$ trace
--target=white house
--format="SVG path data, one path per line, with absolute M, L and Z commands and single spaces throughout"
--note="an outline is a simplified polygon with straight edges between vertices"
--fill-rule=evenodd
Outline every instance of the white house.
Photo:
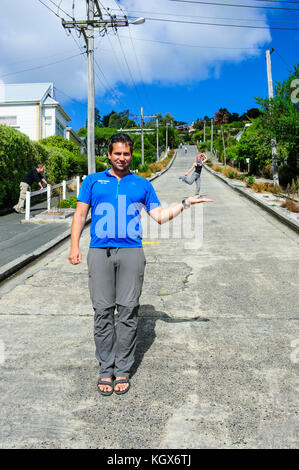
M 67 138 L 75 132 L 70 133 L 67 123 L 72 119 L 69 116 L 55 99 L 53 83 L 24 83 L 22 84 L 0 84 L 0 124 L 4 124 L 14 127 L 24 134 L 28 135 L 31 140 L 37 140 L 54 135 L 58 135 Z

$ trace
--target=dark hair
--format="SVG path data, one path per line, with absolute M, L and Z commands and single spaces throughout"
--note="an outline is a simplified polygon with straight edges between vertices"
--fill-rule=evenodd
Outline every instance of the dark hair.
M 44 164 L 40 163 L 39 164 L 38 163 L 36 168 L 40 168 L 44 167 Z
M 129 135 L 127 134 L 122 133 L 118 133 L 111 136 L 108 143 L 108 152 L 111 154 L 113 150 L 113 144 L 116 143 L 120 142 L 129 145 L 131 154 L 133 153 L 133 141 Z

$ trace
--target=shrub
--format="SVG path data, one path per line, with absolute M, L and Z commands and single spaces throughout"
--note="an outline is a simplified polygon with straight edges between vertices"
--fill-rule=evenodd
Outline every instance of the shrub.
M 255 183 L 252 185 L 252 189 L 256 192 L 263 192 L 267 190 L 267 185 L 264 183 Z
M 231 179 L 237 178 L 238 173 L 235 169 L 231 167 L 226 167 L 228 168 L 224 168 L 222 172 L 224 175 L 225 176 Z
M 72 153 L 77 154 L 81 153 L 79 148 L 74 142 L 57 135 L 54 135 L 49 137 L 39 140 L 39 143 L 45 146 L 65 149 L 71 152 Z
M 219 172 L 223 173 L 221 172 L 223 172 L 223 168 L 219 166 L 215 165 L 211 165 L 211 167 L 214 171 Z
M 294 201 L 290 200 L 287 200 L 281 204 L 281 207 L 285 208 L 290 211 L 295 213 L 299 213 L 299 204 Z
M 292 169 L 287 165 L 283 165 L 279 167 L 279 181 L 282 186 L 286 187 L 288 183 L 291 183 L 292 179 L 298 175 L 295 175 L 293 169 Z
M 58 205 L 59 208 L 71 208 L 75 209 L 76 207 L 77 202 L 77 198 L 73 196 L 61 201 L 60 202 Z
M 19 185 L 22 178 L 25 174 L 39 162 L 28 137 L 10 126 L 0 125 L 0 206 L 11 205 L 17 201 L 19 194 Z
M 78 167 L 77 163 L 76 156 L 66 149 L 60 148 L 52 147 L 44 146 L 48 153 L 47 169 L 47 181 L 52 184 L 60 183 L 62 180 L 66 180 L 70 178 L 76 174 Z
M 260 170 L 260 173 L 263 178 L 272 179 L 273 179 L 273 172 L 272 163 L 269 163 Z
M 255 181 L 255 179 L 253 175 L 249 175 L 251 176 L 248 176 L 247 180 L 246 185 L 247 186 L 249 187 L 253 185 Z
M 105 162 L 104 164 L 103 160 L 99 160 L 103 157 L 96 157 L 96 171 L 99 172 L 103 171 L 107 168 Z
M 139 172 L 147 172 L 149 169 L 149 165 L 146 161 L 144 164 L 140 164 L 138 167 Z
M 274 194 L 280 194 L 282 193 L 282 189 L 280 185 L 274 185 L 274 183 L 270 189 L 270 192 Z

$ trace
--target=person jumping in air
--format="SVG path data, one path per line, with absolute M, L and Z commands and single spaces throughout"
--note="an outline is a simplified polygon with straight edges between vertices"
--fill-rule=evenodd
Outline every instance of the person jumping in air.
M 200 177 L 202 169 L 202 165 L 208 161 L 208 159 L 204 153 L 200 153 L 196 155 L 196 160 L 191 167 L 186 173 L 184 176 L 180 176 L 179 179 L 188 184 L 191 185 L 196 181 L 196 190 L 195 195 L 199 195 L 200 191 Z M 190 172 L 192 172 L 193 170 L 193 172 L 190 179 L 187 178 Z

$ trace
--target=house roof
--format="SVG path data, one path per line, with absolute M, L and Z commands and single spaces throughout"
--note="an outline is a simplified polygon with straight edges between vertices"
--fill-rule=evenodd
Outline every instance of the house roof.
M 53 83 L 24 83 L 20 84 L 0 84 L 0 102 L 4 103 L 15 102 L 41 102 L 48 96 L 54 97 L 53 87 Z

